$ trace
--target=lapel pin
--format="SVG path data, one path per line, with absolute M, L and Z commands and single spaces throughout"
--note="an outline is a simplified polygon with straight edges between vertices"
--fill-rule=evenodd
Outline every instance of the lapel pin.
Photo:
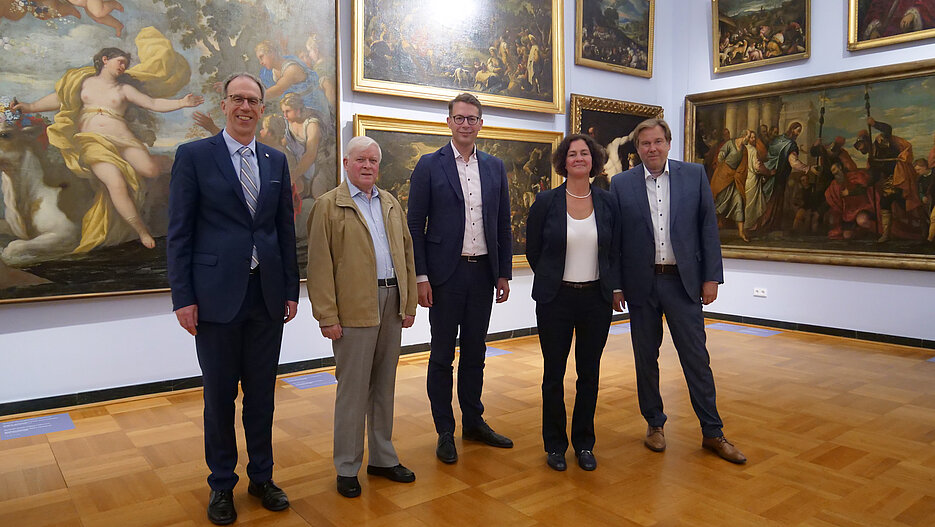
M 269 154 L 267 152 L 265 155 L 266 158 L 269 158 Z

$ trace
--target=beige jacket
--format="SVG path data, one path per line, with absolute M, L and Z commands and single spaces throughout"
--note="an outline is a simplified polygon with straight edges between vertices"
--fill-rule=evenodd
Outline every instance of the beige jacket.
M 313 315 L 322 327 L 338 324 L 349 327 L 368 327 L 380 325 L 375 252 L 367 224 L 351 197 L 347 183 L 343 182 L 338 186 L 315 200 L 308 222 L 308 250 L 307 287 Z M 412 242 L 403 210 L 397 199 L 383 189 L 378 189 L 392 261 L 398 281 L 400 316 L 415 315 L 418 299 Z

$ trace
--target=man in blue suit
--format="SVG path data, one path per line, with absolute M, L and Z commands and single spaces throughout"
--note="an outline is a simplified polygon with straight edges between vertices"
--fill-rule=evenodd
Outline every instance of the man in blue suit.
M 464 438 L 503 448 L 512 448 L 511 440 L 493 431 L 484 421 L 481 397 L 486 346 L 485 342 L 495 288 L 497 303 L 505 302 L 509 295 L 509 281 L 512 276 L 512 243 L 508 186 L 504 163 L 499 159 L 476 149 L 475 142 L 483 123 L 481 103 L 472 94 L 462 93 L 450 102 L 447 123 L 452 132 L 451 142 L 435 152 L 421 157 L 411 176 L 407 219 L 413 242 L 420 305 L 430 309 L 431 349 L 427 375 L 427 389 L 438 438 L 436 455 L 444 463 L 453 463 L 458 459 L 454 441 L 455 421 L 451 405 L 452 397 L 454 347 L 459 338 L 458 391 Z
M 232 491 L 237 482 L 237 448 L 234 429 L 235 400 L 240 382 L 244 393 L 242 418 L 247 443 L 249 494 L 260 498 L 267 509 L 279 511 L 289 507 L 288 497 L 273 483 L 271 434 L 275 386 L 283 327 L 296 314 L 299 286 L 290 178 L 284 154 L 255 141 L 255 131 L 264 110 L 262 83 L 249 73 L 238 73 L 226 79 L 221 107 L 226 117 L 226 128 L 215 136 L 179 146 L 171 173 L 167 246 L 168 275 L 174 309 L 180 325 L 195 337 L 197 356 L 203 373 L 205 448 L 211 492 L 207 513 L 213 523 L 224 526 L 236 520 Z
M 662 317 L 665 316 L 689 389 L 692 406 L 701 423 L 703 437 L 702 446 L 735 463 L 745 463 L 746 457 L 724 437 L 716 405 L 715 386 L 706 341 L 702 305 L 708 305 L 716 299 L 718 284 L 724 280 L 718 229 L 712 193 L 702 165 L 667 159 L 672 136 L 668 124 L 660 119 L 650 119 L 638 124 L 631 135 L 643 163 L 612 178 L 611 189 L 619 203 L 623 228 L 621 244 L 621 261 L 623 290 L 631 319 L 631 336 L 635 359 L 639 405 L 648 427 L 644 444 L 653 451 L 662 452 L 666 447 L 663 427 L 666 420 L 659 388 L 658 356 L 663 334 Z

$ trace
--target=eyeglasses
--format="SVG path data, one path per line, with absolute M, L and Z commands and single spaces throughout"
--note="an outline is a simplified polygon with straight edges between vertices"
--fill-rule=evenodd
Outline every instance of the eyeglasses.
M 232 94 L 227 96 L 231 101 L 235 105 L 239 107 L 246 101 L 250 107 L 256 107 L 262 103 L 264 99 L 252 97 L 245 97 L 240 95 L 236 95 Z
M 463 124 L 466 120 L 469 125 L 476 125 L 480 121 L 480 117 L 472 115 L 471 116 L 455 115 L 451 116 L 452 120 L 458 125 Z

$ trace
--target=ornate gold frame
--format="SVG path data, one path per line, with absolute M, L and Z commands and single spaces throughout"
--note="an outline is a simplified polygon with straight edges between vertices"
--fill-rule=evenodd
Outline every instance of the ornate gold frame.
M 878 47 L 931 38 L 935 37 L 935 28 L 917 31 L 915 32 L 878 38 L 864 41 L 859 41 L 858 36 L 858 19 L 857 21 L 858 0 L 848 0 L 848 31 L 847 50 L 854 51 Z
M 695 159 L 695 142 L 696 112 L 698 107 L 722 103 L 744 101 L 754 99 L 896 80 L 935 75 L 935 59 L 881 67 L 858 70 L 733 89 L 686 95 L 685 102 L 684 160 Z M 722 247 L 723 257 L 789 262 L 935 271 L 935 255 L 864 252 L 847 252 L 812 249 L 747 247 L 727 245 Z
M 576 5 L 575 36 L 575 64 L 610 71 L 647 78 L 651 78 L 653 69 L 654 31 L 654 10 L 655 0 L 648 0 L 649 4 L 649 27 L 647 55 L 647 70 L 642 70 L 614 64 L 611 64 L 583 57 L 582 35 L 583 31 L 583 6 L 584 0 L 577 0 Z
M 372 130 L 392 132 L 450 136 L 451 132 L 444 121 L 433 121 L 413 120 L 355 114 L 353 119 L 354 135 L 361 136 Z M 561 132 L 517 129 L 504 127 L 484 126 L 478 134 L 478 139 L 492 139 L 547 143 L 551 144 L 552 150 L 556 148 L 564 136 Z M 513 267 L 528 267 L 525 255 L 513 255 Z M 563 179 L 555 173 L 552 169 L 551 184 L 553 188 L 561 184 Z
M 750 63 L 722 66 L 719 65 L 719 50 L 718 48 L 720 40 L 719 21 L 719 4 L 718 0 L 712 0 L 712 64 L 714 73 L 722 73 L 739 70 L 764 66 L 797 60 L 804 60 L 809 58 L 811 47 L 811 0 L 806 0 L 806 7 L 805 34 L 806 40 L 805 44 L 806 50 L 802 53 L 766 59 Z
M 364 78 L 363 51 L 365 44 L 365 32 L 366 22 L 363 15 L 363 3 L 367 0 L 353 0 L 352 71 L 352 90 L 371 93 L 433 100 L 448 101 L 463 91 L 470 91 L 485 105 L 504 108 L 560 114 L 564 112 L 564 47 L 563 4 L 562 0 L 551 0 L 552 10 L 551 32 L 552 38 L 552 84 L 553 96 L 552 101 L 542 101 L 502 95 L 480 93 L 469 90 L 461 90 L 407 83 Z
M 573 93 L 570 98 L 569 123 L 571 134 L 581 133 L 582 115 L 582 110 L 590 110 L 608 113 L 636 115 L 648 118 L 664 118 L 664 111 L 661 106 L 651 105 L 591 96 L 587 96 Z

